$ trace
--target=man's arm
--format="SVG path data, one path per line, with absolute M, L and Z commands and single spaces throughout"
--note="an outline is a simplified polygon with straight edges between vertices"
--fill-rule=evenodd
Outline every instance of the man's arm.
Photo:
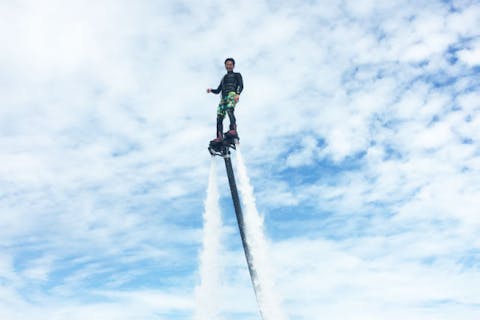
M 215 94 L 219 94 L 221 91 L 223 81 L 223 77 L 217 89 L 212 89 L 209 91 Z
M 236 91 L 237 95 L 238 95 L 242 92 L 244 87 L 243 85 L 243 81 L 242 77 L 240 73 L 236 73 L 237 82 L 237 86 Z

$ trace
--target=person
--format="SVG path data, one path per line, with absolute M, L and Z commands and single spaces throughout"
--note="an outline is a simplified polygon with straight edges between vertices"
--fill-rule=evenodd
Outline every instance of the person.
M 235 107 L 239 100 L 243 87 L 243 80 L 241 74 L 233 71 L 235 64 L 235 60 L 232 58 L 227 58 L 224 63 L 227 72 L 223 77 L 217 89 L 208 88 L 206 93 L 222 94 L 217 110 L 217 115 L 216 138 L 211 141 L 220 142 L 223 138 L 223 121 L 227 113 L 230 121 L 230 129 L 227 133 L 227 135 L 238 138 L 236 119 L 234 113 Z

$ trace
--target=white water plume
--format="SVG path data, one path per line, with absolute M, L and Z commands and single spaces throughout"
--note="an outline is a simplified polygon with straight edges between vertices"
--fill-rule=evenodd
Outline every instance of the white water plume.
M 237 148 L 237 172 L 239 179 L 239 188 L 241 195 L 243 207 L 246 237 L 247 242 L 252 256 L 253 264 L 258 279 L 254 279 L 254 284 L 257 294 L 257 298 L 264 320 L 286 320 L 287 318 L 283 312 L 280 305 L 280 301 L 276 294 L 274 283 L 268 256 L 268 245 L 263 230 L 263 220 L 257 211 L 253 188 L 250 183 L 241 152 Z
M 219 293 L 221 289 L 220 280 L 222 267 L 220 262 L 221 250 L 222 223 L 219 204 L 219 197 L 216 174 L 216 160 L 212 158 L 206 199 L 204 203 L 205 209 L 203 216 L 204 227 L 203 228 L 203 247 L 200 256 L 200 283 L 195 292 L 196 304 L 194 318 L 196 320 L 220 320 L 220 308 L 219 301 L 221 301 Z

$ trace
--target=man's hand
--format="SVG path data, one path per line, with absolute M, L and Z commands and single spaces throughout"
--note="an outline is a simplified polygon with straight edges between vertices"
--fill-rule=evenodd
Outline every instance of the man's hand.
M 209 93 L 213 90 L 211 88 L 207 88 L 206 92 L 207 90 L 207 93 Z
M 239 94 L 238 94 L 234 96 L 234 99 L 235 103 L 238 103 L 240 96 Z

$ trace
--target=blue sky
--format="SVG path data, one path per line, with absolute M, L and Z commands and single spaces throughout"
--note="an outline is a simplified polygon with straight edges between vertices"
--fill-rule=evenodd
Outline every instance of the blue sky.
M 198 259 L 202 236 L 202 216 L 210 159 L 206 147 L 214 132 L 217 96 L 205 94 L 205 88 L 218 86 L 225 57 L 233 56 L 246 84 L 236 111 L 242 150 L 265 225 L 277 287 L 289 319 L 370 320 L 478 319 L 480 315 L 480 211 L 480 80 L 480 3 L 476 1 L 242 1 L 234 4 L 216 0 L 196 1 L 1 1 L 0 5 L 0 132 L 0 319 L 190 319 L 194 309 L 194 291 L 199 282 Z M 226 319 L 254 319 L 257 313 L 222 166 L 218 170 L 225 238 L 223 291 L 219 303 Z

